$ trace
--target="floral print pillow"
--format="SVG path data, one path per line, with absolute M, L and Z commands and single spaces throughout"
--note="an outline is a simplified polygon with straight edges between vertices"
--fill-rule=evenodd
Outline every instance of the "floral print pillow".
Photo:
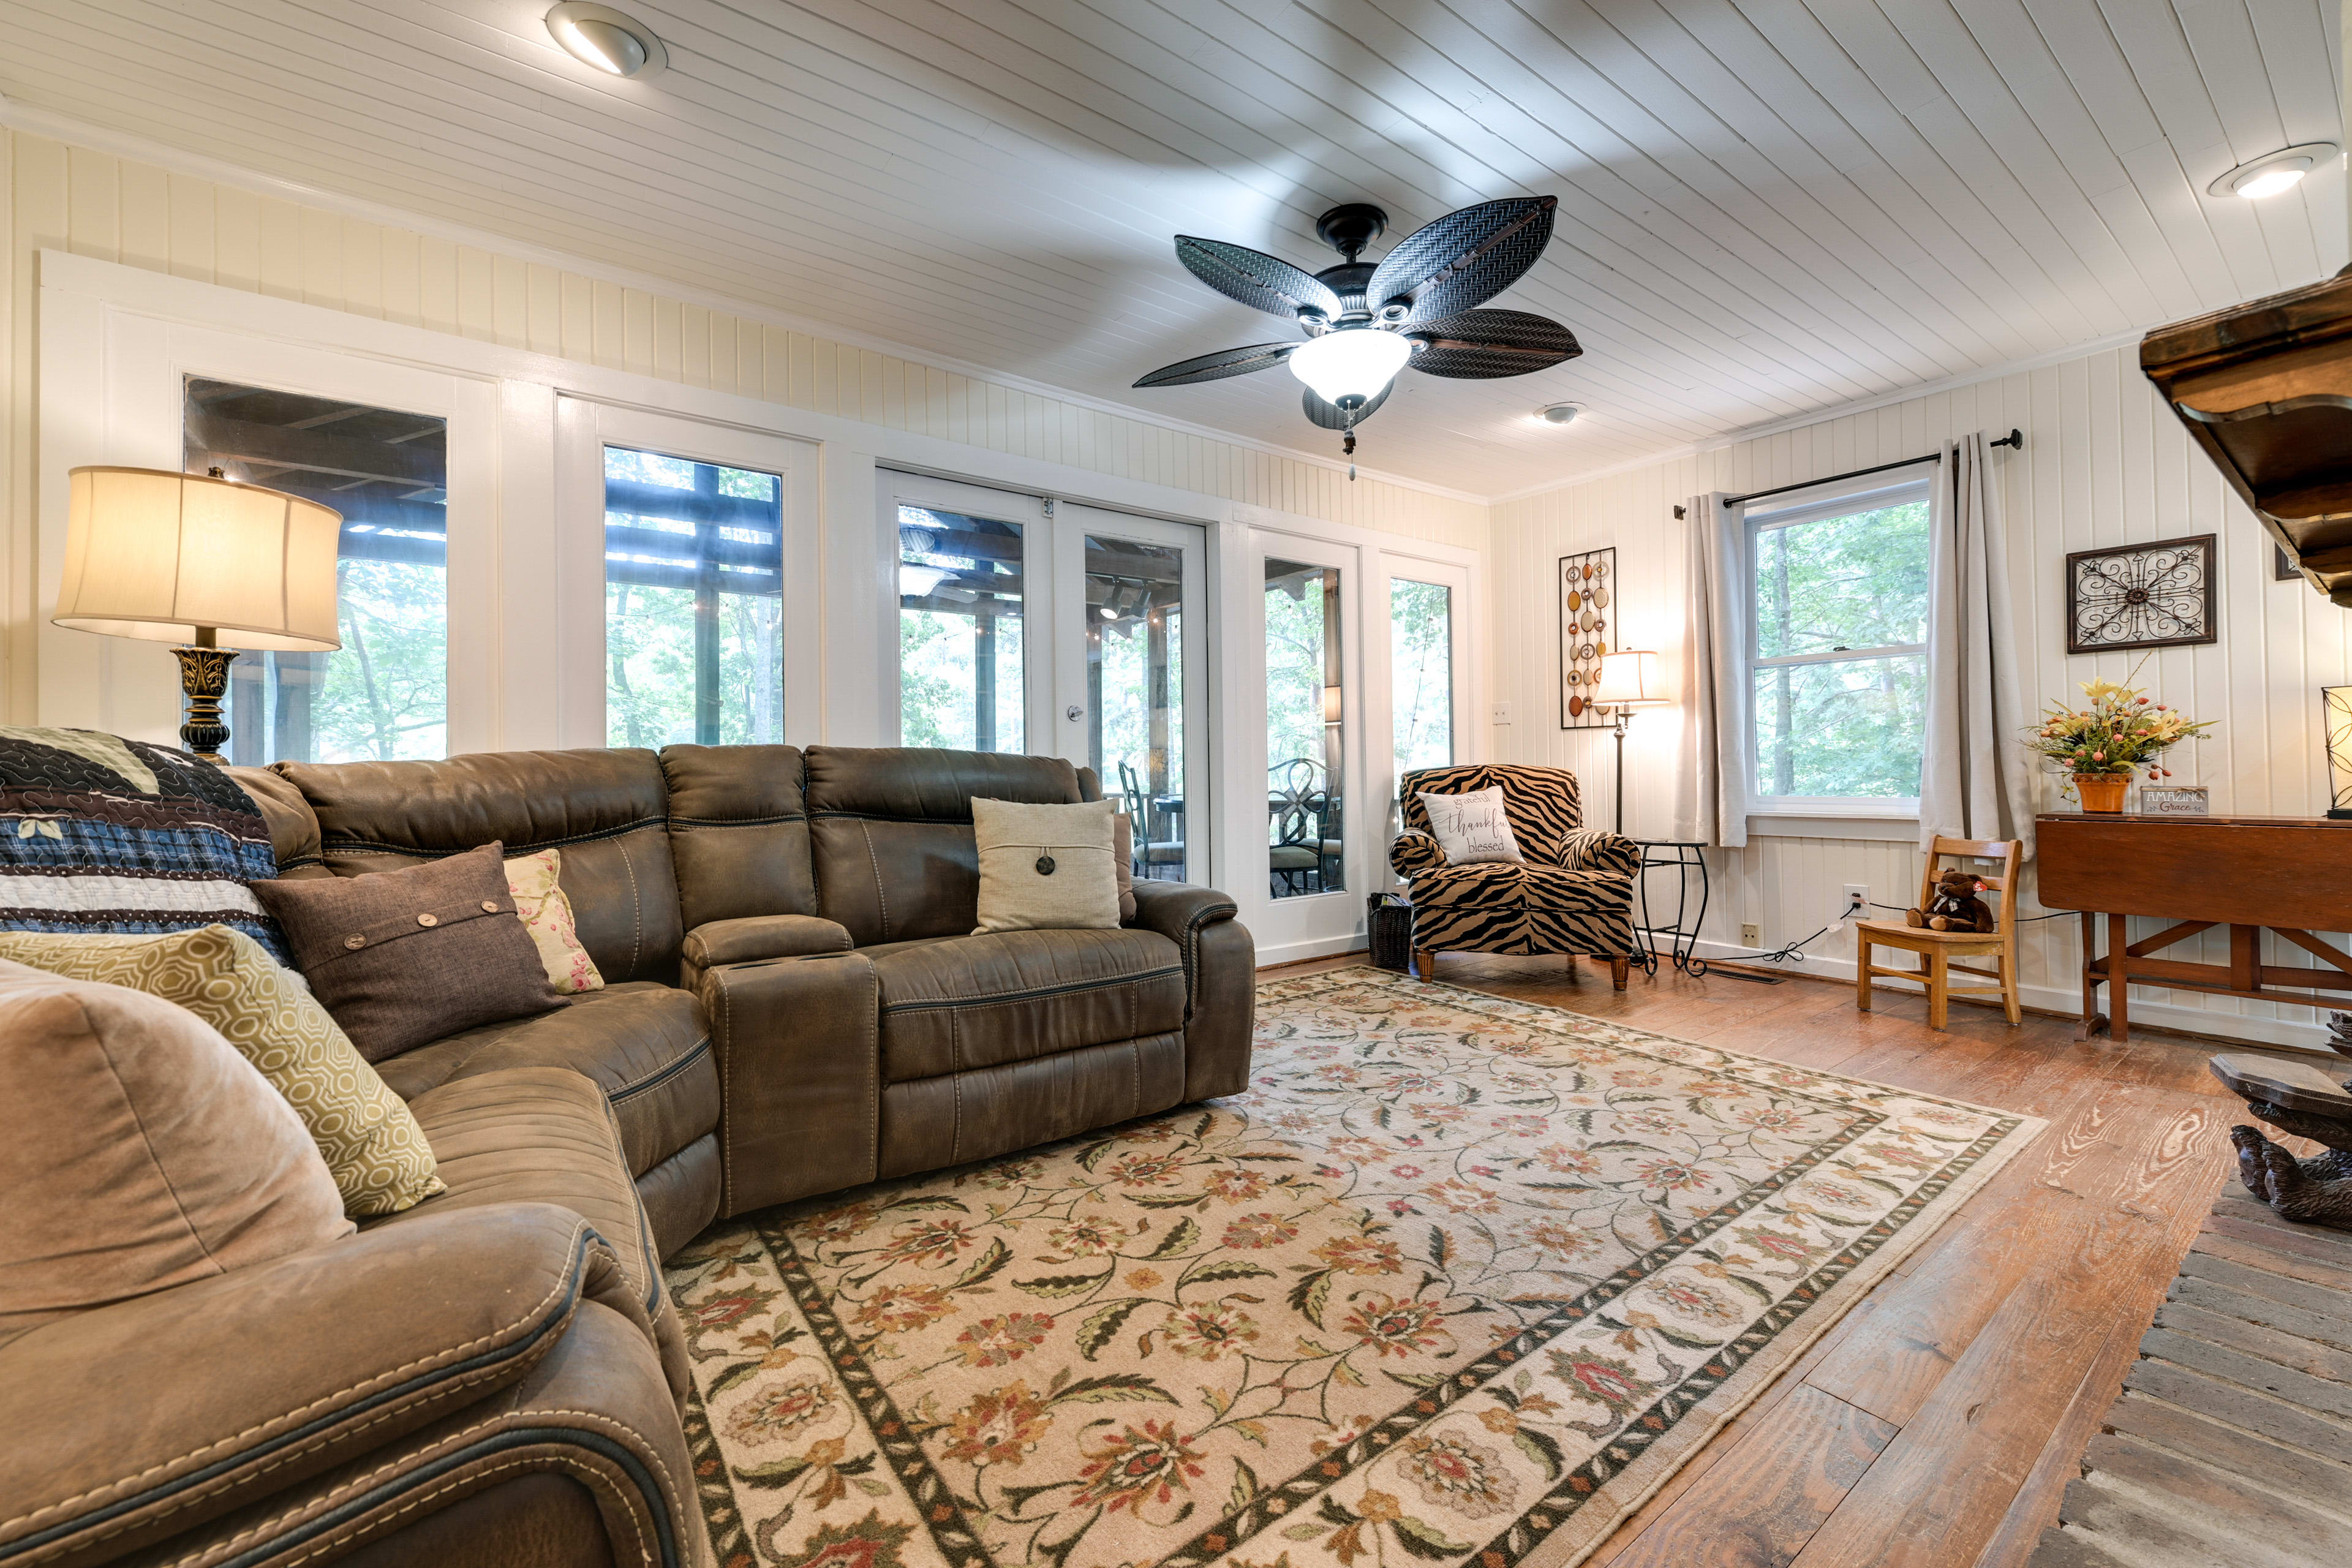
M 551 848 L 530 855 L 508 858 L 504 863 L 505 875 L 519 913 L 540 954 L 552 990 L 563 995 L 601 989 L 605 982 L 578 936 L 572 904 L 559 885 L 560 850 Z

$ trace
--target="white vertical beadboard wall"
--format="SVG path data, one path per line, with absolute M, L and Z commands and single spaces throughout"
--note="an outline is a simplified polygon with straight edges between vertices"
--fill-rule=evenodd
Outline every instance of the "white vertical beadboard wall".
M 31 711 L 37 251 L 48 247 L 870 423 L 1265 508 L 1483 551 L 1488 510 L 1481 504 L 1368 478 L 1353 482 L 1335 469 L 961 374 L 406 229 L 361 220 L 26 133 L 0 130 L 5 310 L 0 316 L 6 442 L 0 448 L 0 487 L 7 510 L 7 674 L 0 706 L 10 720 Z
M 1493 731 L 1494 755 L 1577 769 L 1599 821 L 1611 807 L 1611 731 L 1559 730 L 1555 559 L 1564 553 L 1613 544 L 1620 553 L 1619 634 L 1628 646 L 1660 647 L 1678 668 L 1685 593 L 1683 529 L 1672 509 L 1699 490 L 1751 491 L 1928 453 L 1957 433 L 2024 431 L 2025 449 L 1993 454 L 2002 487 L 2013 588 L 2028 650 L 2027 702 L 2077 697 L 2081 680 L 2137 677 L 2160 700 L 2219 723 L 2210 739 L 2176 750 L 2179 783 L 2209 785 L 2216 814 L 2315 816 L 2328 805 L 2319 689 L 2352 679 L 2352 617 L 2297 582 L 2274 582 L 2269 540 L 2156 396 L 2127 346 L 1500 504 L 1493 510 L 1497 697 L 1513 702 L 1515 722 Z M 2067 654 L 2063 567 L 2068 552 L 2209 532 L 2218 533 L 2218 643 L 2142 654 Z M 1712 851 L 1716 896 L 1704 937 L 1726 949 L 1738 945 L 1741 923 L 1758 924 L 1767 948 L 1805 935 L 1834 916 L 1844 883 L 1868 884 L 1875 900 L 1906 906 L 1916 898 L 1921 858 L 1912 842 L 1753 837 L 1742 851 Z M 2316 1043 L 2315 1009 L 2134 987 L 2134 1016 L 2148 1022 L 2301 1046 Z M 1667 832 L 1675 715 L 1638 719 L 1627 746 L 1628 832 L 1656 837 Z M 2075 1012 L 2079 1003 L 2077 922 L 2071 916 L 2027 926 L 2021 961 L 2029 1004 Z M 1853 939 L 1842 930 L 1811 944 L 1812 972 L 1852 976 Z M 2226 940 L 2210 934 L 2167 955 L 2225 962 Z M 2045 780 L 2042 809 L 2070 808 Z M 2301 955 L 2265 951 L 2265 962 L 2302 963 Z

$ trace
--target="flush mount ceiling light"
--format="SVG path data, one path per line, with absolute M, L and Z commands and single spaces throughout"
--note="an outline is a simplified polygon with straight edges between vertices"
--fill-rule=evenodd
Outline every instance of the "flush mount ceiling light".
M 553 6 L 543 18 L 551 36 L 568 54 L 596 69 L 616 77 L 637 78 L 656 74 L 667 65 L 667 50 L 660 40 L 645 24 L 607 5 L 567 1 Z
M 2208 194 L 2257 199 L 2283 193 L 2299 183 L 2311 169 L 2336 156 L 2339 150 L 2335 143 L 2318 142 L 2294 146 L 2235 167 L 2208 184 Z
M 1582 411 L 1582 405 L 1572 402 L 1561 402 L 1546 405 L 1536 411 L 1535 418 L 1557 426 L 1566 425 L 1578 417 Z

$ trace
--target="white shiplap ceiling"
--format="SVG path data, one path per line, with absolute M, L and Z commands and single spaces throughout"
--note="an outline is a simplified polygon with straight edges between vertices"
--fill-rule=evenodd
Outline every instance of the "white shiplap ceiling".
M 1176 265 L 1169 239 L 1186 231 L 1267 248 L 1314 270 L 1339 258 L 1312 237 L 1316 214 L 1345 199 L 1379 202 L 1401 234 L 1453 208 L 1509 193 L 1558 194 L 1558 230 L 1545 259 L 1496 304 L 1556 316 L 1578 331 L 1584 357 L 1532 376 L 1477 384 L 1413 376 L 1363 433 L 1365 460 L 1381 469 L 1487 496 L 1559 481 L 1734 431 L 2053 353 L 2315 279 L 2346 261 L 2343 177 L 2336 167 L 2261 204 L 2203 194 L 2215 174 L 2287 144 L 2341 141 L 2336 0 L 625 0 L 667 44 L 670 69 L 641 82 L 599 77 L 551 46 L 536 0 L 0 0 L 0 92 L 18 103 L 295 182 L 671 280 L 695 290 L 1281 445 L 1328 453 L 1338 437 L 1307 426 L 1286 373 L 1145 393 L 1129 383 L 1166 361 L 1286 335 L 1276 321 L 1212 295 Z M 1563 429 L 1528 417 L 1558 398 L 1587 403 L 1588 416 Z

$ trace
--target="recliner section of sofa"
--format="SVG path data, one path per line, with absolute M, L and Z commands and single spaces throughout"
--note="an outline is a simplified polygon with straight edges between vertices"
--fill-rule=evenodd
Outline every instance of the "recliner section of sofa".
M 687 974 L 704 1000 L 722 1082 L 721 1213 L 735 1214 L 861 1182 L 982 1159 L 1244 1087 L 1253 1005 L 1254 947 L 1223 894 L 1170 884 L 1139 884 L 1137 921 L 1118 930 L 976 933 L 979 879 L 969 802 L 976 797 L 1055 805 L 1100 797 L 1091 773 L 1051 758 L 906 748 L 670 747 L 662 755 L 677 809 Z M 761 863 L 793 888 L 804 850 L 812 900 L 805 908 L 751 914 L 760 899 L 736 867 Z M 699 886 L 704 865 L 722 880 Z
M 351 875 L 400 868 L 498 841 L 510 858 L 555 847 L 581 941 L 608 984 L 556 1012 L 485 1027 L 430 1043 L 376 1065 L 404 1099 L 458 1079 L 514 1067 L 568 1067 L 597 1081 L 615 1108 L 631 1168 L 655 1220 L 661 1252 L 676 1250 L 716 1216 L 719 1190 L 716 1126 L 720 1091 L 706 1020 L 692 994 L 678 989 L 682 927 L 666 781 L 657 757 L 646 750 L 484 752 L 441 761 L 313 764 L 281 762 L 266 770 L 232 770 L 269 818 L 283 875 Z M 296 799 L 259 782 L 257 773 L 292 786 Z

